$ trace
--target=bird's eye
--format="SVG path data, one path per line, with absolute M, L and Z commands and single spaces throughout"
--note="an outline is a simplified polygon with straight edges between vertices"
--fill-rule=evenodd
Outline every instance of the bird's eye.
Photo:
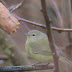
M 35 36 L 35 34 L 31 35 L 34 36 Z

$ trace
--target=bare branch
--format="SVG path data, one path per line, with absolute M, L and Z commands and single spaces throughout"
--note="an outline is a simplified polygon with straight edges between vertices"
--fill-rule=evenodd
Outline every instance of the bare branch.
M 54 68 L 54 64 L 37 64 L 35 65 L 29 65 L 17 66 L 10 66 L 4 67 L 0 67 L 0 71 L 4 71 L 2 72 L 6 71 L 4 72 L 9 71 L 31 71 L 42 70 L 53 69 Z
M 28 19 L 21 18 L 13 14 L 16 18 L 18 18 L 19 21 L 23 21 L 33 25 L 38 26 L 44 28 L 46 28 L 46 25 L 38 23 L 32 21 L 26 20 Z M 54 30 L 60 32 L 72 32 L 72 29 L 64 28 L 51 27 L 53 31 Z
M 20 7 L 21 7 L 24 1 L 25 0 L 22 0 L 19 4 L 13 5 L 8 8 L 9 9 L 11 13 Z
M 54 42 L 52 35 L 51 25 L 49 19 L 46 8 L 46 0 L 41 0 L 41 3 L 43 14 L 46 24 L 47 34 L 50 45 L 50 46 L 52 53 L 54 61 L 55 68 L 54 72 L 59 72 L 59 58 L 56 52 Z

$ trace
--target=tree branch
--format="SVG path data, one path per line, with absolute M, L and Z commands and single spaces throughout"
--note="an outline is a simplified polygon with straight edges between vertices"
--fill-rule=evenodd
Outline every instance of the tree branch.
M 21 18 L 13 14 L 16 18 L 18 18 L 19 21 L 23 21 L 33 25 L 38 26 L 44 28 L 46 28 L 46 25 L 38 23 L 31 21 L 30 21 L 26 19 Z M 51 27 L 53 31 L 54 30 L 60 32 L 72 32 L 72 29 L 64 28 Z
M 43 14 L 46 24 L 47 34 L 50 45 L 50 46 L 52 53 L 54 61 L 55 68 L 54 72 L 59 72 L 59 59 L 55 49 L 54 41 L 52 35 L 51 25 L 49 19 L 46 8 L 46 0 L 41 0 L 41 3 Z
M 21 7 L 24 1 L 24 0 L 21 1 L 21 2 L 15 5 L 10 6 L 8 9 L 11 13 L 20 7 Z
M 6 71 L 4 72 L 9 71 L 31 71 L 42 70 L 53 69 L 54 68 L 54 64 L 37 64 L 35 65 L 29 65 L 17 66 L 10 66 L 4 67 L 0 67 L 0 71 L 4 71 L 2 72 Z

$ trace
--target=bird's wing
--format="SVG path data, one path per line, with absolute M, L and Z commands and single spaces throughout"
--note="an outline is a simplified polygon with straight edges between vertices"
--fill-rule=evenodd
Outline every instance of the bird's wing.
M 49 44 L 46 38 L 42 39 L 41 39 L 36 42 L 37 41 L 33 42 L 30 42 L 29 44 L 31 48 L 31 52 L 37 54 L 48 55 L 52 55 L 51 52 L 50 47 L 49 49 Z

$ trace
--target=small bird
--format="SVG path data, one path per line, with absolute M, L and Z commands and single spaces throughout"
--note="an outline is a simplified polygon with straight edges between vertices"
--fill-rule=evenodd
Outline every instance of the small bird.
M 28 55 L 29 56 L 36 60 L 38 60 L 40 62 L 47 62 L 45 61 L 49 62 L 53 62 L 53 58 L 50 47 L 49 48 L 49 43 L 47 35 L 41 32 L 41 31 L 36 30 L 32 30 L 28 32 L 27 37 L 25 48 Z M 56 47 L 56 50 L 59 57 L 59 60 L 65 63 L 70 64 L 72 65 L 72 62 L 66 58 L 64 54 L 60 49 Z

